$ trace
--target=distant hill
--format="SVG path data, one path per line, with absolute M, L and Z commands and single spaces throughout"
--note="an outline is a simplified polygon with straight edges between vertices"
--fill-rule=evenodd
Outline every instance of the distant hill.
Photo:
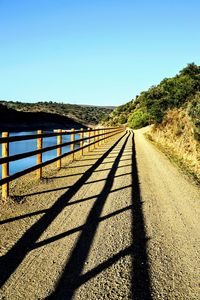
M 28 103 L 0 100 L 0 130 L 10 130 L 14 128 L 21 130 L 22 129 L 26 130 L 26 128 L 38 129 L 55 128 L 76 128 L 92 126 L 97 125 L 100 121 L 102 117 L 108 114 L 112 111 L 112 108 L 98 106 L 80 105 L 68 104 L 52 102 L 46 102 Z
M 0 103 L 0 131 L 29 131 L 41 129 L 43 130 L 62 129 L 69 129 L 73 128 L 77 129 L 82 127 L 85 128 L 83 124 L 77 122 L 65 116 L 62 116 L 58 114 L 53 113 L 39 112 L 29 112 L 17 111 L 4 105 Z

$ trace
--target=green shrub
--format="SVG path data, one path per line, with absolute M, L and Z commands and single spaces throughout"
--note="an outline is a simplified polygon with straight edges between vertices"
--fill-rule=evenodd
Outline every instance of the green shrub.
M 139 110 L 136 110 L 132 113 L 128 119 L 128 125 L 130 128 L 137 129 L 145 126 L 149 124 L 149 114 L 145 112 L 141 109 L 137 109 Z
M 127 116 L 123 115 L 120 115 L 118 119 L 119 124 L 125 124 L 127 121 Z

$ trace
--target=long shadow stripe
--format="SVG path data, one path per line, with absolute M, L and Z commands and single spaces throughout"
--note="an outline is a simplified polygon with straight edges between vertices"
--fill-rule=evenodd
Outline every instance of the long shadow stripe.
M 129 133 L 128 136 L 122 146 L 115 160 L 109 173 L 106 181 L 104 186 L 102 190 L 91 209 L 86 221 L 85 225 L 74 248 L 66 265 L 54 291 L 47 299 L 60 299 L 71 300 L 77 287 L 77 286 L 81 285 L 81 273 L 88 256 L 97 228 L 99 224 L 99 218 L 105 204 L 114 182 L 115 174 L 118 168 L 119 163 L 127 143 L 129 137 Z
M 146 235 L 144 218 L 143 213 L 142 207 L 142 203 L 140 191 L 138 173 L 137 166 L 135 145 L 134 138 L 134 133 L 132 139 L 132 208 L 133 206 L 132 213 L 133 213 L 132 220 L 132 224 L 133 246 L 132 250 L 133 258 L 132 283 L 132 299 L 137 300 L 148 300 L 152 299 L 151 294 L 151 288 L 149 272 L 149 266 L 147 252 L 147 242 L 148 240 Z
M 36 242 L 33 247 L 35 247 L 32 249 L 36 249 L 38 248 L 46 245 L 61 239 L 66 237 L 70 235 L 80 231 L 84 229 L 85 224 L 74 228 L 62 233 L 56 235 L 52 237 L 46 239 L 39 242 Z M 131 209 L 132 207 L 132 205 L 126 207 L 109 214 L 105 216 L 99 217 L 98 221 L 101 222 L 107 219 L 124 212 Z
M 95 164 L 91 166 L 77 182 L 66 192 L 60 197 L 58 199 L 48 211 L 45 215 L 44 215 L 26 231 L 20 239 L 16 243 L 4 256 L 0 258 L 0 288 L 7 280 L 21 263 L 26 256 L 33 247 L 35 243 L 41 235 L 64 208 L 70 200 L 90 177 L 95 170 L 100 166 L 103 161 L 109 154 L 119 143 L 127 134 L 126 133 L 121 137 L 100 157 Z
M 113 265 L 122 258 L 124 257 L 133 254 L 131 253 L 132 249 L 132 246 L 126 248 L 125 249 L 120 251 L 116 254 L 115 254 L 107 260 L 95 267 L 91 270 L 84 274 L 80 276 L 80 279 L 78 283 L 78 286 L 82 285 L 99 274 Z M 141 298 L 140 300 L 142 300 Z

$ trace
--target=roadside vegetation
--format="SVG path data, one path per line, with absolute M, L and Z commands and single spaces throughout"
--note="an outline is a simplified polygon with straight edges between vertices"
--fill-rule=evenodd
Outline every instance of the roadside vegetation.
M 171 78 L 165 78 L 157 85 L 152 87 L 148 90 L 143 92 L 134 99 L 127 103 L 118 107 L 103 119 L 103 125 L 125 125 L 134 129 L 138 129 L 147 125 L 153 125 L 148 133 L 148 137 L 167 153 L 176 161 L 191 173 L 200 181 L 200 66 L 190 63 L 175 76 Z
M 152 129 L 146 133 L 147 138 L 151 141 L 175 163 L 186 173 L 190 175 L 200 184 L 200 144 L 199 140 L 195 138 L 196 134 L 194 124 L 185 109 L 181 108 L 177 109 L 177 108 L 168 111 L 164 118 L 163 122 L 152 127 Z M 199 133 L 198 136 L 199 139 Z

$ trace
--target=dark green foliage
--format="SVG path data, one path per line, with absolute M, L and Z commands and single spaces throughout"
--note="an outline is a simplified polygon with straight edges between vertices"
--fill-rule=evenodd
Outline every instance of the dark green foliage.
M 199 77 L 200 71 L 200 66 L 195 65 L 194 63 L 191 63 L 189 64 L 184 68 L 180 71 L 180 75 L 189 75 L 190 77 L 195 79 L 195 78 Z
M 127 116 L 122 114 L 121 116 L 120 114 L 119 120 L 120 125 L 121 124 L 125 124 L 127 121 Z
M 106 117 L 114 108 L 105 107 L 77 105 L 60 103 L 49 101 L 51 102 L 46 102 L 28 103 L 24 103 L 17 101 L 18 102 L 8 101 L 0 101 L 0 110 L 2 110 L 2 104 L 4 109 L 10 109 L 23 112 L 40 112 L 51 113 L 56 114 L 74 119 L 74 120 L 86 125 L 94 125 L 99 123 L 101 119 Z
M 141 109 L 137 109 L 139 110 L 136 110 L 132 113 L 128 119 L 128 126 L 131 128 L 137 129 L 145 126 L 149 124 L 149 114 L 145 112 Z

